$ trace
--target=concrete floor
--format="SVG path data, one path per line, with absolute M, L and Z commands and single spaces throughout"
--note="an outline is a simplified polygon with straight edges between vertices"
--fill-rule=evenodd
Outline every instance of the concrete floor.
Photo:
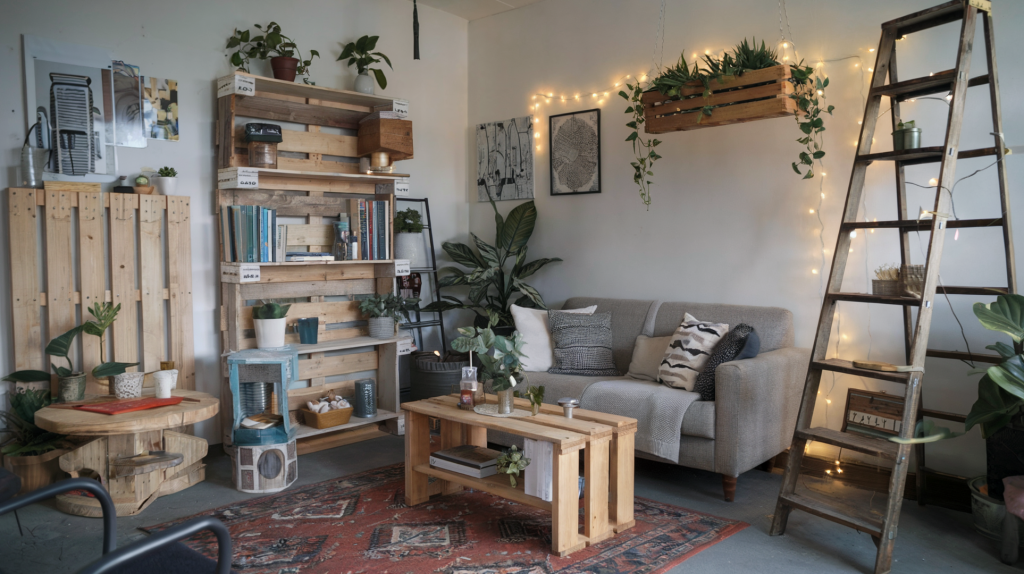
M 754 470 L 740 476 L 735 503 L 723 502 L 719 475 L 640 459 L 636 462 L 636 495 L 723 517 L 745 521 L 752 526 L 686 561 L 671 572 L 692 574 L 745 572 L 756 573 L 864 573 L 872 571 L 876 549 L 868 536 L 794 510 L 785 537 L 768 537 L 767 532 L 782 476 Z M 996 544 L 974 533 L 971 515 L 933 507 L 922 508 L 907 501 L 902 512 L 892 572 L 901 574 L 946 572 L 965 573 L 1021 573 L 1024 562 L 1012 568 L 999 562 Z M 13 515 L 0 517 L 0 564 L 10 574 L 74 573 L 99 556 L 102 536 L 99 520 L 65 515 L 49 504 L 35 505 L 19 512 L 25 535 L 19 538 Z M 118 519 L 119 547 L 146 535 L 137 529 L 251 497 L 232 489 L 230 460 L 222 454 L 208 456 L 206 481 L 182 492 L 159 499 L 139 516 Z M 309 484 L 402 461 L 404 453 L 402 438 L 384 437 L 301 457 L 297 485 Z M 876 508 L 885 501 L 865 498 L 862 504 Z M 829 489 L 830 485 L 810 485 L 818 490 Z

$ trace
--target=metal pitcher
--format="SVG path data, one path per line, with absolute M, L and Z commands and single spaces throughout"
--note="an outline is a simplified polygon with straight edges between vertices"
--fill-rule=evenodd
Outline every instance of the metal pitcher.
M 21 156 L 21 182 L 20 186 L 24 188 L 43 188 L 43 183 L 42 175 L 44 167 L 49 160 L 50 150 L 30 147 L 29 145 L 25 144 L 22 149 Z

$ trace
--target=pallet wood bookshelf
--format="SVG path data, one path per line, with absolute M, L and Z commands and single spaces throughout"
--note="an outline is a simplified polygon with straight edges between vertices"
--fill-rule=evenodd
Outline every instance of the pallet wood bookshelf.
M 354 213 L 355 200 L 387 201 L 389 226 L 394 216 L 393 182 L 406 174 L 375 175 L 358 173 L 357 136 L 358 121 L 376 110 L 391 109 L 392 98 L 280 81 L 236 72 L 219 80 L 217 133 L 218 183 L 216 210 L 232 205 L 257 205 L 277 210 L 278 217 L 302 218 L 305 225 L 289 225 L 289 245 L 302 245 L 316 251 L 329 251 L 334 237 L 328 218 L 337 218 L 340 213 Z M 378 427 L 401 435 L 398 378 L 398 337 L 383 340 L 370 338 L 354 297 L 358 295 L 394 292 L 394 260 L 367 260 L 322 262 L 228 263 L 221 253 L 221 324 L 223 353 L 256 347 L 250 309 L 259 300 L 282 300 L 293 304 L 288 316 L 289 325 L 304 317 L 320 317 L 318 345 L 300 345 L 296 334 L 288 333 L 285 342 L 296 346 L 300 357 L 297 381 L 308 381 L 308 386 L 289 389 L 289 414 L 298 425 L 298 449 L 303 454 L 384 435 Z M 332 390 L 349 397 L 354 393 L 354 373 L 376 371 L 378 416 L 322 430 L 302 424 L 299 406 Z M 283 141 L 278 146 L 278 169 L 249 168 L 242 137 L 246 121 L 283 122 Z M 225 446 L 231 444 L 230 397 L 225 368 L 221 396 Z M 260 270 L 258 282 L 242 282 L 242 266 L 256 265 Z M 257 181 L 241 186 L 238 168 Z M 254 91 L 234 87 L 251 80 Z M 321 128 L 342 128 L 334 133 L 321 132 Z M 393 249 L 393 233 L 387 239 Z

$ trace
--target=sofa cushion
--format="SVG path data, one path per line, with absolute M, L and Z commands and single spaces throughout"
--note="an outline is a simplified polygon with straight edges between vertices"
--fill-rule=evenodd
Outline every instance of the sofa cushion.
M 759 354 L 761 345 L 759 336 L 756 330 L 752 330 L 747 338 L 743 348 L 735 360 L 741 360 L 754 358 Z
M 530 372 L 535 371 L 546 371 L 553 366 L 554 356 L 554 345 L 548 325 L 548 310 L 522 307 L 513 304 L 510 309 L 514 319 L 516 329 L 523 337 L 523 350 L 524 356 L 522 360 L 523 370 Z M 591 315 L 596 311 L 596 305 L 581 309 L 564 310 L 564 312 Z
M 558 374 L 543 372 L 528 372 L 527 377 L 527 384 L 534 386 L 545 385 L 545 395 L 544 402 L 550 404 L 557 404 L 559 399 L 568 397 L 580 399 L 587 387 L 597 382 L 608 380 L 625 379 L 625 377 L 601 377 Z
M 745 323 L 753 326 L 760 336 L 761 347 L 760 352 L 764 353 L 795 345 L 792 313 L 785 309 L 773 307 L 748 306 L 719 304 L 674 302 L 661 304 L 657 312 L 652 336 L 663 336 L 672 334 L 683 319 L 686 312 L 705 321 L 735 325 Z
M 711 401 L 695 401 L 690 406 L 685 413 L 682 424 L 681 435 L 688 436 L 715 439 L 715 402 Z
M 729 331 L 729 325 L 715 323 L 699 320 L 689 314 L 685 314 L 684 320 L 676 329 L 659 369 L 659 382 L 671 387 L 688 391 L 693 391 L 698 376 L 702 371 L 718 341 Z
M 639 335 L 636 340 L 627 376 L 640 380 L 657 381 L 660 366 L 672 337 L 648 337 L 644 335 Z
M 575 309 L 597 304 L 597 313 L 610 313 L 612 317 L 612 351 L 616 367 L 621 374 L 628 371 L 636 338 L 640 334 L 653 335 L 644 331 L 648 316 L 655 302 L 647 300 L 613 299 L 585 297 L 574 297 L 567 300 L 562 307 L 566 309 Z M 661 335 L 670 335 L 672 330 Z
M 557 374 L 564 374 L 594 376 L 616 376 L 620 375 L 613 360 L 612 347 L 611 315 L 606 313 L 587 315 L 562 311 L 550 311 L 549 316 L 549 325 L 555 345 L 554 354 L 554 366 L 548 371 Z
M 740 324 L 731 329 L 719 342 L 715 347 L 705 365 L 703 370 L 697 377 L 694 391 L 700 393 L 702 401 L 715 401 L 715 372 L 719 365 L 736 359 L 744 349 L 748 338 L 754 332 L 753 328 L 746 324 Z

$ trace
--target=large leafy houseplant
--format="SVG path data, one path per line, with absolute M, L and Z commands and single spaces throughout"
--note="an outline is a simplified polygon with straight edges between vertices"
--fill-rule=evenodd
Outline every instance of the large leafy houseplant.
M 408 322 L 410 318 L 409 312 L 418 308 L 420 298 L 403 298 L 393 293 L 379 295 L 375 294 L 363 299 L 359 305 L 360 311 L 369 318 L 391 318 L 398 322 L 404 318 Z
M 304 59 L 295 41 L 282 33 L 280 25 L 275 22 L 271 22 L 265 26 L 254 24 L 258 31 L 254 36 L 248 29 L 242 30 L 235 29 L 226 46 L 227 49 L 236 48 L 234 52 L 230 54 L 230 60 L 232 64 L 242 71 L 249 73 L 249 64 L 252 57 L 263 61 L 274 57 L 295 58 L 297 54 L 298 65 L 294 68 L 296 74 L 303 77 L 304 84 L 314 84 L 307 78 L 312 57 L 320 58 L 317 50 L 310 50 L 310 59 Z
M 393 70 L 390 60 L 385 54 L 373 51 L 380 36 L 364 36 L 355 41 L 345 45 L 337 61 L 348 59 L 347 66 L 357 66 L 357 74 L 364 75 L 371 71 L 381 89 L 386 89 L 387 80 L 383 71 L 378 68 L 371 68 L 370 65 L 379 63 L 383 60 Z
M 527 379 L 520 360 L 525 356 L 523 352 L 524 340 L 517 330 L 507 337 L 495 334 L 491 328 L 464 327 L 457 329 L 461 336 L 452 342 L 452 349 L 461 353 L 470 353 L 478 358 L 480 365 L 480 375 L 482 382 L 490 381 L 494 392 L 509 390 Z
M 45 431 L 34 424 L 34 416 L 37 411 L 53 402 L 49 390 L 39 390 L 19 389 L 11 397 L 11 411 L 0 411 L 0 417 L 13 437 L 0 450 L 6 456 L 33 456 L 43 454 L 61 447 L 66 439 L 65 435 Z
M 534 202 L 528 201 L 514 208 L 506 218 L 502 218 L 492 198 L 491 203 L 495 216 L 495 242 L 492 246 L 471 233 L 476 249 L 463 243 L 445 242 L 442 247 L 454 262 L 467 268 L 445 267 L 439 271 L 448 273 L 439 279 L 439 287 L 461 286 L 469 289 L 466 302 L 445 294 L 423 310 L 441 312 L 456 309 L 469 309 L 476 313 L 481 323 L 501 327 L 514 326 L 511 310 L 512 303 L 524 307 L 547 309 L 540 292 L 524 281 L 549 263 L 563 261 L 559 258 L 543 258 L 527 262 L 527 244 L 534 230 L 537 214 Z

